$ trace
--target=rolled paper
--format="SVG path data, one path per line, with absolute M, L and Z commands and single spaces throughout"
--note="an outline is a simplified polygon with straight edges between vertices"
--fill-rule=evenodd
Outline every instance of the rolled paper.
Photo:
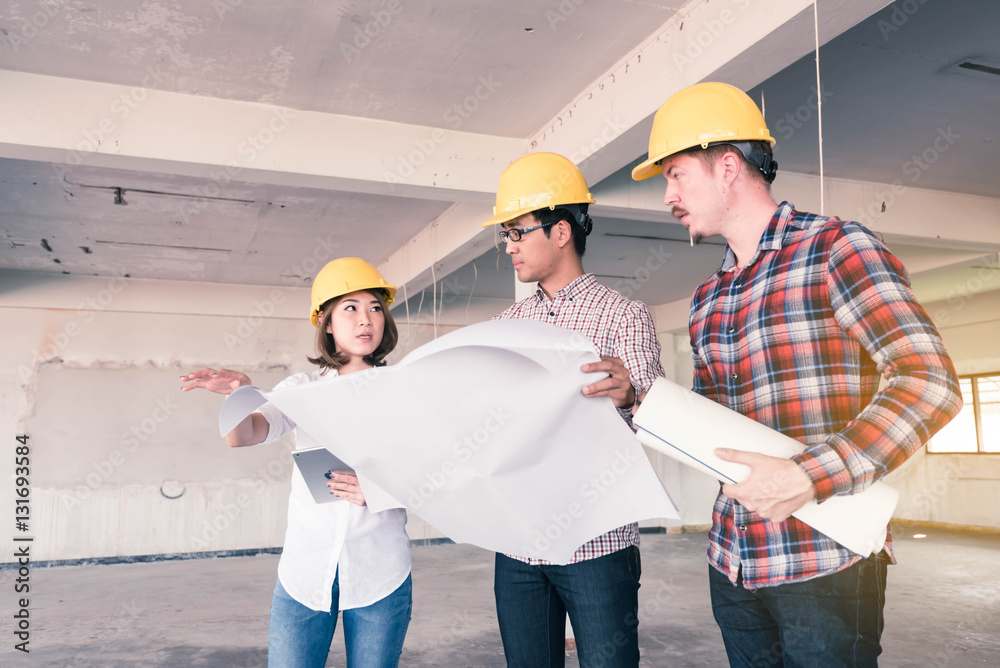
M 805 450 L 804 444 L 662 377 L 654 382 L 633 419 L 637 439 L 644 445 L 727 483 L 741 483 L 750 473 L 749 466 L 720 459 L 713 453 L 717 447 L 746 451 L 788 459 Z M 878 480 L 863 491 L 852 495 L 835 495 L 820 503 L 813 499 L 791 515 L 850 550 L 865 557 L 884 547 L 887 527 L 898 501 L 899 491 Z

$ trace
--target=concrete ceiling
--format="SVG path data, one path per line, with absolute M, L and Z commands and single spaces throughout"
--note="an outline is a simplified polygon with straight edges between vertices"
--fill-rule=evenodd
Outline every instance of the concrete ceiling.
M 673 15 L 685 0 L 633 2 L 438 0 L 432 3 L 407 0 L 285 0 L 278 2 L 179 0 L 51 2 L 45 27 L 17 49 L 0 49 L 0 69 L 133 86 L 149 85 L 151 71 L 159 74 L 155 88 L 180 93 L 285 106 L 296 109 L 445 128 L 460 124 L 464 131 L 523 138 L 552 118 L 572 97 Z M 7 35 L 14 34 L 41 8 L 35 0 L 12 1 L 0 9 L 0 23 Z M 556 70 L 556 76 L 541 76 L 542 72 Z
M 306 285 L 326 258 L 357 254 L 381 265 L 391 280 L 409 285 L 411 300 L 434 281 L 451 280 L 450 290 L 490 298 L 513 298 L 513 271 L 489 231 L 478 232 L 503 166 L 528 150 L 557 150 L 580 163 L 599 201 L 584 266 L 607 284 L 654 305 L 681 300 L 722 260 L 718 239 L 690 250 L 684 230 L 665 212 L 657 179 L 634 185 L 627 174 L 644 150 L 653 111 L 672 91 L 701 79 L 724 79 L 764 98 L 781 168 L 774 195 L 818 210 L 818 168 L 811 2 L 775 0 L 766 7 L 744 1 L 589 2 L 562 0 L 408 2 L 404 0 L 264 3 L 151 0 L 144 2 L 68 0 L 45 3 L 7 2 L 0 10 L 0 103 L 0 269 L 270 285 Z M 1000 109 L 1000 82 L 944 72 L 963 56 L 1000 63 L 992 28 L 1000 23 L 1000 7 L 985 0 L 905 2 L 826 0 L 820 4 L 824 153 L 828 192 L 857 191 L 858 197 L 827 196 L 827 210 L 852 219 L 868 207 L 874 213 L 863 221 L 884 235 L 913 273 L 959 280 L 945 269 L 976 271 L 976 259 L 1000 250 L 1000 191 L 995 117 Z M 252 159 L 242 160 L 246 132 L 262 134 L 276 108 L 294 110 L 295 123 Z M 929 211 L 975 212 L 936 230 Z M 915 194 L 886 202 L 887 185 L 898 181 Z M 937 150 L 934 164 L 914 172 L 912 156 Z M 211 174 L 237 156 L 234 178 L 221 182 Z M 649 259 L 670 256 L 651 276 Z M 93 138 L 106 119 L 115 126 Z M 63 169 L 74 155 L 83 164 Z M 117 188 L 127 205 L 115 204 Z
M 827 175 L 883 183 L 900 182 L 907 186 L 1000 198 L 1000 122 L 1000 41 L 996 32 L 1000 23 L 1000 4 L 991 0 L 928 0 L 924 2 L 896 2 L 822 46 L 820 53 L 823 100 L 823 149 Z M 818 175 L 818 156 L 815 58 L 811 53 L 748 92 L 756 100 L 765 99 L 768 124 L 778 142 L 774 153 L 782 169 Z M 998 71 L 991 75 L 952 66 L 969 59 L 990 62 Z
M 132 277 L 244 284 L 309 285 L 317 269 L 336 256 L 360 256 L 379 264 L 450 205 L 441 202 L 301 188 L 279 188 L 235 182 L 206 197 L 203 179 L 81 166 L 65 177 L 56 174 L 50 164 L 19 160 L 0 160 L 0 242 L 4 268 L 81 275 L 128 274 Z M 115 204 L 119 187 L 123 204 Z

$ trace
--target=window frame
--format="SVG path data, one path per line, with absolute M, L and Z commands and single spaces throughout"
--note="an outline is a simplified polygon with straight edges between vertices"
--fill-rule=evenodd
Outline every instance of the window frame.
M 973 419 L 976 435 L 976 450 L 956 452 L 936 451 L 931 450 L 930 445 L 933 441 L 933 436 L 928 443 L 926 449 L 927 455 L 1000 455 L 1000 452 L 992 452 L 984 450 L 982 416 L 978 382 L 978 378 L 995 377 L 1000 377 L 1000 371 L 958 375 L 960 380 L 971 379 Z M 968 407 L 968 403 L 962 408 Z

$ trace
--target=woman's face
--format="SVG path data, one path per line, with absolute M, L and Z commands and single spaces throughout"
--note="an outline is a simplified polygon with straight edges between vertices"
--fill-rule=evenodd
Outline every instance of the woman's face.
M 346 295 L 338 300 L 333 308 L 327 331 L 332 335 L 338 351 L 342 351 L 356 361 L 372 354 L 381 343 L 385 325 L 385 315 L 378 299 L 370 291 L 357 291 Z

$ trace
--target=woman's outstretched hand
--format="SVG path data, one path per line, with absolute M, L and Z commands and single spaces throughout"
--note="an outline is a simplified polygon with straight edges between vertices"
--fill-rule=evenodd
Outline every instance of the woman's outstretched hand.
M 241 386 L 253 384 L 247 375 L 240 372 L 226 369 L 217 370 L 206 367 L 181 377 L 180 381 L 190 383 L 183 387 L 181 391 L 188 391 L 199 388 L 215 393 L 228 395 Z

